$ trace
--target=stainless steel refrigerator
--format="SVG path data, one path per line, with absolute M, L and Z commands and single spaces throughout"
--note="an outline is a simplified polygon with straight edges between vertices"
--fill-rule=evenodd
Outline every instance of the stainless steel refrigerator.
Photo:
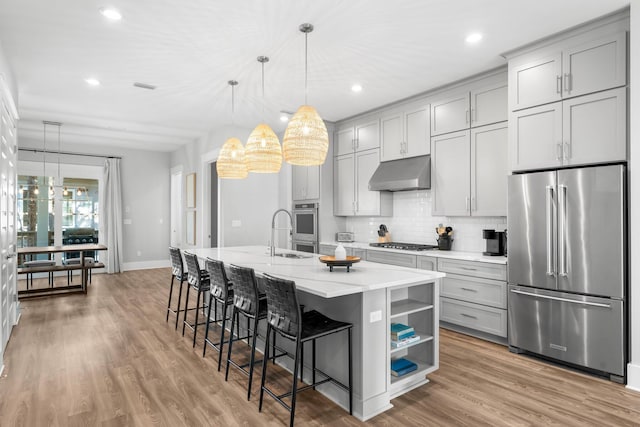
M 608 165 L 511 175 L 508 184 L 508 279 L 509 283 L 508 304 L 509 345 L 512 351 L 527 351 L 609 375 L 613 381 L 624 382 L 626 369 L 626 320 L 627 256 L 626 239 L 625 168 L 621 165 Z

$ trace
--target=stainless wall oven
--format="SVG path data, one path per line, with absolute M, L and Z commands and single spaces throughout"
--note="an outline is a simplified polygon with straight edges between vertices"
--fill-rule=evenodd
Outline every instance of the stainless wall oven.
M 293 214 L 293 232 L 292 241 L 293 249 L 306 252 L 318 253 L 318 247 L 319 238 L 318 229 L 318 203 L 304 203 L 302 204 L 294 204 L 292 212 Z

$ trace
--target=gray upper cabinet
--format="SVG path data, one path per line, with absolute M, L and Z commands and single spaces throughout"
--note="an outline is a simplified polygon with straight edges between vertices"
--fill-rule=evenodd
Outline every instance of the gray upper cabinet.
M 470 215 L 475 216 L 507 216 L 507 177 L 509 173 L 508 162 L 508 126 L 506 121 L 500 123 L 471 129 L 471 157 L 470 162 L 471 172 Z
M 334 156 L 337 156 L 370 149 L 379 148 L 380 144 L 380 121 L 376 118 L 367 117 L 351 122 L 340 125 L 335 133 L 335 141 Z
M 405 157 L 412 157 L 429 154 L 430 152 L 430 109 L 429 104 L 422 102 L 402 106 L 388 112 L 381 117 L 380 124 L 380 129 L 381 161 L 385 161 L 397 159 Z
M 466 91 L 432 103 L 431 108 L 431 123 L 432 127 L 431 132 L 432 136 L 463 130 L 470 127 L 470 93 Z
M 470 211 L 470 149 L 469 145 L 470 130 L 432 137 L 432 211 L 433 215 L 468 216 Z
M 583 35 L 570 39 L 551 48 L 544 48 L 522 55 L 509 63 L 509 97 L 510 109 L 513 111 L 599 91 L 626 85 L 626 32 L 617 32 L 612 34 L 595 36 Z
M 526 170 L 562 166 L 560 144 L 562 140 L 562 102 L 557 102 L 512 113 L 509 124 L 510 134 L 510 146 L 511 166 L 512 170 Z
M 432 137 L 432 164 L 433 196 L 432 213 L 436 215 L 457 216 L 506 216 L 507 200 L 508 150 L 508 136 L 507 121 L 496 124 L 474 128 L 470 130 Z
M 292 189 L 293 201 L 316 200 L 320 198 L 320 166 L 300 166 L 292 165 Z
M 508 97 L 507 82 L 501 82 L 469 91 L 462 92 L 442 100 L 433 102 L 431 108 L 432 136 L 453 132 L 500 122 L 508 120 Z
M 380 163 L 379 158 L 379 149 L 372 149 L 336 157 L 334 159 L 334 215 L 339 216 L 390 216 L 392 212 L 392 195 L 388 192 L 372 191 L 368 190 L 368 182 Z
M 470 95 L 471 101 L 471 127 L 483 126 L 508 120 L 508 87 L 506 82 L 502 82 L 494 85 L 471 91 Z
M 626 145 L 627 138 L 626 113 L 626 88 L 620 88 L 570 99 L 563 102 L 563 128 L 562 163 L 567 166 L 618 161 L 625 161 L 627 156 Z
M 523 110 L 512 112 L 510 123 L 510 140 L 511 166 L 512 170 L 527 170 L 618 161 L 624 161 L 627 157 L 626 141 L 627 137 L 626 88 L 622 87 Z

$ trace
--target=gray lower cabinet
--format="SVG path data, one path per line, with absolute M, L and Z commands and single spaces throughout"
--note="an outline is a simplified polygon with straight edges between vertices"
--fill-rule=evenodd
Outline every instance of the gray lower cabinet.
M 366 250 L 367 256 L 366 260 L 368 261 L 380 263 L 389 264 L 413 268 L 417 267 L 416 255 L 404 254 L 392 252 L 387 252 L 371 250 Z
M 476 331 L 502 338 L 507 338 L 507 298 L 506 265 L 453 259 L 438 258 L 438 271 L 447 273 L 446 277 L 442 279 L 440 293 L 440 318 L 445 328 L 447 324 L 464 327 L 466 331 Z
M 324 255 L 333 256 L 335 253 L 336 245 L 320 244 L 319 247 L 319 254 Z

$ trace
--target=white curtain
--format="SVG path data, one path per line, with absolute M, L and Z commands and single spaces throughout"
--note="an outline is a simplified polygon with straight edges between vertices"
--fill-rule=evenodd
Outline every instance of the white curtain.
M 123 258 L 122 243 L 122 201 L 121 188 L 120 165 L 120 159 L 108 158 L 105 162 L 103 173 L 104 190 L 100 194 L 100 205 L 103 213 L 101 220 L 103 223 L 104 237 L 104 242 L 108 249 L 107 252 L 106 268 L 108 273 L 118 273 L 122 271 Z

